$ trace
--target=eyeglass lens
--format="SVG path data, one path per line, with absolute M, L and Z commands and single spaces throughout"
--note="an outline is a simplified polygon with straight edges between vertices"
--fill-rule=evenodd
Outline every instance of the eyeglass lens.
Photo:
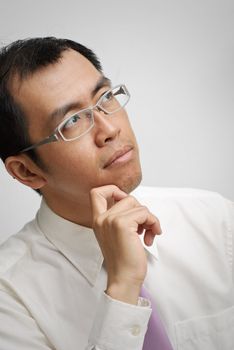
M 92 109 L 85 109 L 73 115 L 67 120 L 65 122 L 60 129 L 60 132 L 66 140 L 71 140 L 76 138 L 87 132 L 91 128 L 93 124 L 93 113 Z M 100 99 L 97 104 L 98 107 L 108 114 L 111 114 L 119 110 L 125 106 L 129 99 L 129 95 L 126 90 L 124 86 L 119 86 L 113 89 L 106 92 Z

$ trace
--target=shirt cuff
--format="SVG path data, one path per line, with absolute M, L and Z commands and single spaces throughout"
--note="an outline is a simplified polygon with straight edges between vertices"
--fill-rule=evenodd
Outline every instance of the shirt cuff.
M 111 350 L 121 350 L 125 349 L 132 350 L 141 350 L 143 345 L 144 337 L 147 329 L 147 325 L 152 311 L 150 307 L 150 302 L 146 299 L 139 297 L 137 305 L 128 304 L 117 300 L 113 299 L 104 292 L 101 297 L 91 333 L 90 332 L 89 349 L 96 348 L 94 349 Z

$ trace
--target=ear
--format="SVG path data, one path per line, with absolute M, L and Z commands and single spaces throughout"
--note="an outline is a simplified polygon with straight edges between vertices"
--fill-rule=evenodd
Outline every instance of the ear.
M 46 183 L 47 182 L 42 170 L 26 155 L 22 154 L 23 155 L 12 156 L 8 157 L 5 161 L 5 165 L 6 169 L 11 176 L 16 179 L 23 184 L 33 189 L 39 189 L 43 187 Z

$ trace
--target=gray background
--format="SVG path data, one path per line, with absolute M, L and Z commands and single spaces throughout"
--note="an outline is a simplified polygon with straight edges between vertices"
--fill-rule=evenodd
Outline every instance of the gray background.
M 164 0 L 138 1 L 134 0 L 64 1 L 52 0 L 42 1 L 22 0 L 18 1 L 9 0 L 0 2 L 0 43 L 5 44 L 19 38 L 54 35 L 60 37 L 67 37 L 81 42 L 94 50 L 101 59 L 106 74 L 116 83 L 124 82 L 130 90 L 132 98 L 127 108 L 140 146 L 144 178 L 142 184 L 164 187 L 190 187 L 201 188 L 219 192 L 230 199 L 234 200 L 234 169 L 233 160 L 234 138 L 234 85 L 234 2 L 226 0 Z M 1 163 L 0 171 L 0 241 L 15 232 L 27 221 L 32 218 L 39 205 L 40 199 L 38 195 L 10 178 Z

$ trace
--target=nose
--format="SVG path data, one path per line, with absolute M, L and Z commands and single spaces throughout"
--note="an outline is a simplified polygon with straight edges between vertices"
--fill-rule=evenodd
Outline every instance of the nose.
M 115 114 L 111 115 L 106 114 L 103 111 L 95 109 L 94 111 L 93 109 L 94 116 L 94 120 L 95 126 L 94 124 L 95 141 L 98 147 L 103 147 L 107 142 L 111 142 L 112 141 L 118 136 L 120 132 L 120 128 L 121 127 L 117 126 L 117 122 L 113 123 L 113 119 L 116 118 Z

